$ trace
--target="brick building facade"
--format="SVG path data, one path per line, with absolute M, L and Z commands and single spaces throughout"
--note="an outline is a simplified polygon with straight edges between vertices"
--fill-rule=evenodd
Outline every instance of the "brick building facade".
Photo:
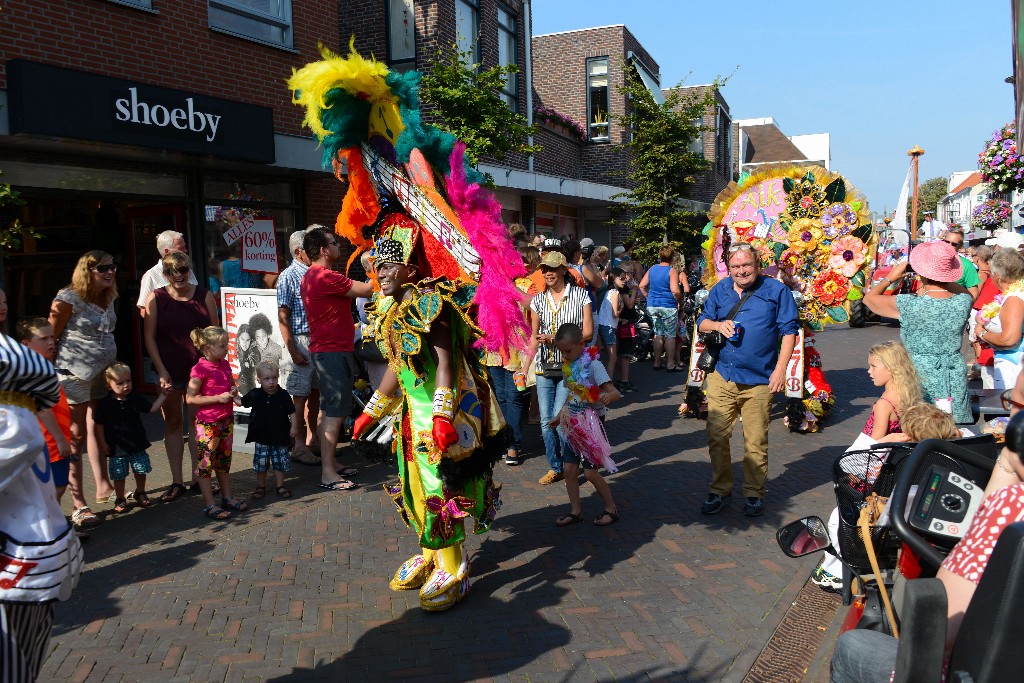
M 117 341 L 121 359 L 135 365 L 137 380 L 154 380 L 143 346 L 135 307 L 139 278 L 156 260 L 155 235 L 168 228 L 185 234 L 198 280 L 211 286 L 267 286 L 274 278 L 221 265 L 237 258 L 237 244 L 229 246 L 222 235 L 240 213 L 274 219 L 280 267 L 286 264 L 287 233 L 312 222 L 334 225 L 344 188 L 320 167 L 320 152 L 301 124 L 303 112 L 293 104 L 285 82 L 292 70 L 318 58 L 317 43 L 339 48 L 339 4 L 294 0 L 278 20 L 221 11 L 216 3 L 161 0 L 7 0 L 0 15 L 5 50 L 0 79 L 0 170 L 28 204 L 0 209 L 0 220 L 6 225 L 17 218 L 43 235 L 4 260 L 3 284 L 11 304 L 10 324 L 25 316 L 46 315 L 55 292 L 68 283 L 77 258 L 89 249 L 100 248 L 115 255 L 118 265 Z

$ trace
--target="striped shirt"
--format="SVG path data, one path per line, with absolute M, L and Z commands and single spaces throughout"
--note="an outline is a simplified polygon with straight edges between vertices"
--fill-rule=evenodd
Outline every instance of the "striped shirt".
M 591 303 L 585 288 L 566 283 L 562 299 L 556 305 L 549 289 L 532 298 L 530 308 L 536 313 L 540 321 L 538 335 L 554 335 L 560 326 L 567 323 L 573 323 L 583 328 L 584 308 L 591 308 Z M 536 360 L 537 371 L 542 372 L 545 363 L 562 363 L 561 354 L 554 345 L 540 344 Z
M 309 267 L 297 260 L 293 260 L 292 264 L 282 271 L 277 283 L 277 300 L 279 308 L 283 307 L 288 309 L 291 332 L 296 335 L 309 334 L 309 324 L 305 309 L 300 292 L 302 280 Z
M 18 392 L 29 395 L 35 402 L 38 410 L 50 408 L 57 404 L 60 398 L 60 385 L 54 367 L 40 355 L 5 335 L 0 334 L 0 391 Z

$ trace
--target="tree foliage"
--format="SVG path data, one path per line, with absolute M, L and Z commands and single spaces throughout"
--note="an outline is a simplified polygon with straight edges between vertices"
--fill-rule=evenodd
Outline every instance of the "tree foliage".
M 918 215 L 916 221 L 911 221 L 912 202 L 908 202 L 907 213 L 908 225 L 919 226 L 925 221 L 925 211 L 934 212 L 937 219 L 937 206 L 939 202 L 947 193 L 947 179 L 942 177 L 936 177 L 927 180 L 918 186 Z
M 667 92 L 664 104 L 658 104 L 630 66 L 623 66 L 627 77 L 620 91 L 628 96 L 627 114 L 617 117 L 623 127 L 633 132 L 632 140 L 624 143 L 630 153 L 631 159 L 627 175 L 636 187 L 613 197 L 624 201 L 612 207 L 613 214 L 631 227 L 637 258 L 655 262 L 657 253 L 664 244 L 678 245 L 699 232 L 705 221 L 703 214 L 688 207 L 685 201 L 697 176 L 711 168 L 711 162 L 689 149 L 704 129 L 703 115 L 715 102 L 715 94 L 724 81 L 717 81 L 704 89 L 685 91 L 678 85 Z
M 517 65 L 496 66 L 485 68 L 472 62 L 473 53 L 460 51 L 456 44 L 437 49 L 429 71 L 423 73 L 421 97 L 441 119 L 436 125 L 466 143 L 469 162 L 474 165 L 484 156 L 502 161 L 511 153 L 536 153 L 541 147 L 528 145 L 528 137 L 535 134 L 537 128 L 527 125 L 526 117 L 511 110 L 502 98 L 500 94 L 508 76 L 518 73 Z
M 0 255 L 6 258 L 12 250 L 16 250 L 21 248 L 24 236 L 38 238 L 43 236 L 31 228 L 25 227 L 17 217 L 8 221 L 5 217 L 6 212 L 0 210 Z M 0 184 L 0 209 L 7 207 L 21 206 L 27 203 L 19 193 L 8 184 Z

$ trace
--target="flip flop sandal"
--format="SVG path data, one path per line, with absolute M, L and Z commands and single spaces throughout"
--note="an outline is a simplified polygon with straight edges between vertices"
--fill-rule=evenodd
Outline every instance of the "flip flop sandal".
M 283 486 L 276 487 L 276 493 L 278 497 L 284 499 L 289 498 L 293 495 L 290 490 Z
M 116 514 L 120 514 L 128 512 L 130 508 L 125 498 L 115 498 L 115 504 L 112 511 Z
M 319 487 L 323 489 L 335 491 L 348 491 L 357 488 L 358 484 L 350 481 L 340 480 L 328 484 L 320 483 Z
M 602 514 L 594 519 L 593 524 L 597 526 L 608 526 L 619 520 L 619 514 L 607 511 L 604 511 Z M 610 521 L 602 523 L 601 520 L 607 517 Z
M 188 491 L 182 483 L 172 483 L 164 494 L 160 496 L 161 502 L 172 502 L 176 500 L 186 493 Z
M 349 477 L 358 475 L 359 471 L 357 468 L 351 467 L 344 467 L 338 471 L 338 475 L 344 477 Z
M 229 509 L 238 512 L 248 511 L 249 507 L 245 502 L 237 498 L 234 497 L 230 498 L 222 498 L 221 507 L 225 509 Z
M 99 525 L 102 521 L 89 507 L 85 506 L 77 509 L 71 514 L 72 521 L 76 526 L 84 528 L 91 527 Z
M 570 513 L 556 519 L 556 526 L 562 527 L 571 525 L 582 522 L 583 518 L 582 514 L 574 514 Z
M 147 508 L 152 505 L 152 501 L 148 495 L 143 491 L 136 491 L 130 495 L 129 493 L 129 498 L 133 498 L 141 507 Z
M 262 499 L 265 497 L 266 489 L 264 486 L 259 486 L 254 489 L 250 496 L 253 499 Z
M 219 520 L 228 520 L 231 516 L 231 512 L 220 507 L 214 504 L 206 507 L 203 510 L 204 515 L 210 519 Z

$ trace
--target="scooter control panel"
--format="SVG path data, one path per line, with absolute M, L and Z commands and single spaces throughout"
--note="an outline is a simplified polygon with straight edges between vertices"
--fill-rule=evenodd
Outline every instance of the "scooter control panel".
M 963 536 L 980 504 L 983 494 L 983 489 L 969 480 L 938 465 L 932 465 L 927 471 L 919 484 L 916 498 L 908 520 L 911 526 L 925 533 L 943 538 L 959 539 Z

